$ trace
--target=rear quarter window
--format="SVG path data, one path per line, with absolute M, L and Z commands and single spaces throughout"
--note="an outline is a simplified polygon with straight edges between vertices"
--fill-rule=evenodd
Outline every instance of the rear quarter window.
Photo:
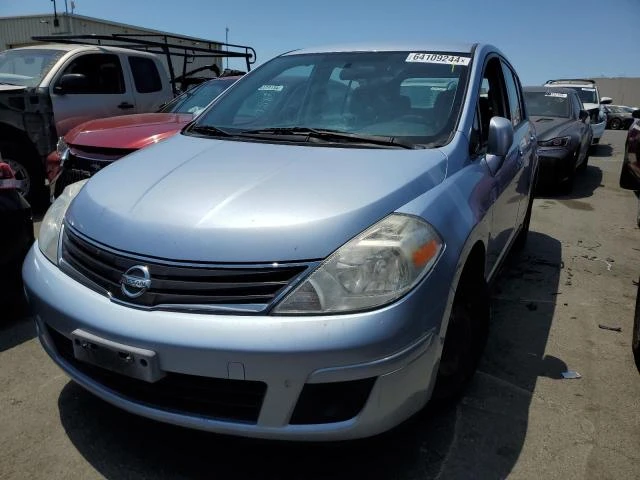
M 128 58 L 129 64 L 131 68 L 136 90 L 139 93 L 148 93 L 157 92 L 162 90 L 162 84 L 160 76 L 155 63 L 153 60 L 145 57 L 137 57 L 133 56 Z

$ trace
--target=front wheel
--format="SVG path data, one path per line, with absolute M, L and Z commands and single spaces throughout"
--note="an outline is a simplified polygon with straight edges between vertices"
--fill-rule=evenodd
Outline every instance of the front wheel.
M 621 128 L 621 120 L 617 118 L 615 118 L 611 120 L 610 124 L 610 128 L 616 130 Z
M 464 273 L 456 293 L 451 312 L 431 403 L 438 405 L 443 405 L 455 400 L 463 393 L 474 374 L 483 352 L 487 339 L 490 320 L 490 298 L 484 279 L 474 282 L 469 278 L 465 278 Z
M 24 153 L 26 149 L 21 149 L 19 145 L 6 142 L 0 142 L 0 152 L 2 156 L 2 160 L 9 165 L 14 172 L 16 179 L 22 182 L 21 188 L 19 190 L 32 206 L 37 207 L 42 205 L 47 197 L 44 182 L 44 171 L 37 158 L 33 158 Z

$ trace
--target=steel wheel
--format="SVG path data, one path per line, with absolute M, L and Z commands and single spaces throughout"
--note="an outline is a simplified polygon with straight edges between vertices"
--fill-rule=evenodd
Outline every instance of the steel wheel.
M 31 177 L 28 171 L 24 165 L 16 161 L 11 158 L 3 158 L 2 160 L 10 166 L 13 171 L 15 175 L 16 179 L 22 181 L 21 187 L 19 188 L 19 192 L 24 196 L 28 195 L 31 189 Z

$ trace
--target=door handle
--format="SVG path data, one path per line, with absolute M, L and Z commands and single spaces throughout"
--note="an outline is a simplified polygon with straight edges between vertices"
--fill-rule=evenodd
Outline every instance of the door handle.
M 134 108 L 134 105 L 127 102 L 121 102 L 117 107 L 121 109 L 130 109 Z

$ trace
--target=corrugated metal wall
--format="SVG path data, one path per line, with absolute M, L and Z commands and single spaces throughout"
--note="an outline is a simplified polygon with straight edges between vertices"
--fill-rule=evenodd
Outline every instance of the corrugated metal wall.
M 130 34 L 145 33 L 170 34 L 165 32 L 126 25 L 75 15 L 71 16 L 59 15 L 59 27 L 54 27 L 54 15 L 42 15 L 38 16 L 8 17 L 0 18 L 0 50 L 36 44 L 40 42 L 32 41 L 31 37 L 60 34 L 101 34 L 126 33 Z M 187 70 L 213 63 L 213 58 L 194 58 L 187 64 Z M 173 62 L 176 75 L 181 74 L 183 67 L 183 57 L 175 57 Z M 215 62 L 222 71 L 223 65 L 222 59 L 217 58 Z M 167 69 L 167 63 L 163 57 L 163 62 Z M 221 48 L 217 44 L 215 48 Z
M 598 86 L 601 96 L 607 96 L 613 98 L 613 104 L 618 105 L 623 105 L 640 108 L 640 78 L 594 78 Z

